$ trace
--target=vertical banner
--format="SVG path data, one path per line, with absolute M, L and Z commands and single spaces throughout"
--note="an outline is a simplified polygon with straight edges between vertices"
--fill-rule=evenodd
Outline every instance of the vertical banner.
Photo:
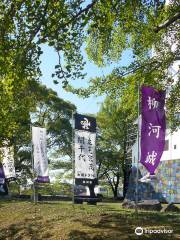
M 50 180 L 49 181 L 48 166 L 47 152 L 46 139 L 46 129 L 44 128 L 36 127 L 32 127 L 32 137 L 33 151 L 34 167 L 34 171 L 37 177 L 36 182 L 43 183 L 48 183 Z
M 0 195 L 8 195 L 8 190 L 7 185 L 5 181 L 5 176 L 4 172 L 3 167 L 0 162 Z
M 15 180 L 16 176 L 16 174 L 14 164 L 14 152 L 13 147 L 6 146 L 1 149 L 3 161 L 2 160 L 3 169 L 5 177 L 8 181 L 12 181 Z
M 144 165 L 150 174 L 153 175 L 155 171 L 159 164 L 162 155 L 164 150 L 165 140 L 166 120 L 164 107 L 165 103 L 165 91 L 158 91 L 151 87 L 147 87 L 143 86 L 142 89 L 142 114 L 141 137 L 141 158 L 140 162 Z
M 97 183 L 96 159 L 96 119 L 92 117 L 76 114 L 74 115 L 75 119 L 75 183 L 81 185 L 96 185 Z
M 5 177 L 3 167 L 4 166 L 0 165 L 0 184 L 4 184 L 5 180 Z

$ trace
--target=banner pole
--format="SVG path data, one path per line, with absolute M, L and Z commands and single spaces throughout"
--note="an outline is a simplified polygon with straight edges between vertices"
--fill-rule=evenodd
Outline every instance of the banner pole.
M 138 204 L 137 206 L 138 202 L 138 186 L 139 170 L 138 172 L 139 163 L 140 151 L 139 153 L 140 143 L 140 118 L 139 120 L 140 116 L 140 82 L 138 79 L 138 115 L 137 113 L 138 117 L 138 122 L 137 137 L 137 144 L 138 149 L 137 152 L 138 150 L 137 154 L 138 152 L 137 156 L 136 171 L 136 187 L 135 202 L 135 211 L 137 215 L 138 213 Z
M 33 150 L 32 135 L 32 126 L 30 123 L 30 130 L 31 144 L 31 155 L 32 167 L 33 181 L 33 202 L 36 203 L 35 189 L 35 185 L 34 178 L 35 180 L 34 167 L 34 163 Z
M 73 189 L 72 187 L 73 193 L 72 198 L 72 202 L 74 205 L 75 195 L 74 197 L 75 183 L 75 169 L 74 154 L 74 112 L 72 109 L 72 164 L 73 178 Z

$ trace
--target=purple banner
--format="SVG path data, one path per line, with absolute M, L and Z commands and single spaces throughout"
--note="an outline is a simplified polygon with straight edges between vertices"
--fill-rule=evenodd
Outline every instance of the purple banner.
M 49 183 L 50 181 L 49 176 L 38 176 L 36 180 L 34 181 L 41 183 Z
M 3 168 L 3 166 L 0 166 L 0 184 L 4 184 L 5 180 L 5 176 Z
M 147 87 L 143 86 L 142 89 L 142 114 L 141 137 L 141 158 L 140 162 L 144 165 L 150 174 L 153 175 L 159 163 L 164 150 L 165 138 L 166 122 L 164 106 L 165 104 L 165 91 L 158 91 L 151 87 Z

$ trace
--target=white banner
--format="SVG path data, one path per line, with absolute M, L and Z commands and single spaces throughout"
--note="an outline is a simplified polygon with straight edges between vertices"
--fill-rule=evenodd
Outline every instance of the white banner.
M 13 147 L 11 147 L 5 146 L 7 147 L 3 147 L 1 150 L 2 155 L 3 159 L 2 163 L 5 177 L 6 179 L 15 178 L 16 178 L 16 176 L 14 164 L 14 154 Z
M 93 179 L 97 178 L 96 167 L 96 133 L 89 132 L 80 130 L 75 130 L 75 178 Z
M 47 155 L 46 136 L 46 129 L 44 128 L 36 127 L 32 127 L 32 138 L 33 150 L 34 166 L 34 170 L 37 176 L 38 176 L 37 181 L 42 182 L 48 182 L 48 162 Z

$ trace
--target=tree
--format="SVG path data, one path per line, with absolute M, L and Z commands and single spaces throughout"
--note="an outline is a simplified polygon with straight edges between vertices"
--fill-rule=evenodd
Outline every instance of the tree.
M 20 124 L 18 130 L 17 134 L 12 136 L 8 144 L 14 148 L 14 152 L 15 166 L 17 174 L 17 182 L 23 184 L 27 183 L 27 179 L 32 178 L 32 167 L 31 150 L 30 146 L 31 140 L 30 124 L 42 127 L 46 127 L 48 140 L 47 142 L 48 152 L 48 156 L 50 159 L 50 154 L 55 153 L 59 156 L 67 156 L 71 157 L 71 150 L 72 134 L 71 119 L 72 113 L 76 108 L 74 105 L 58 97 L 57 93 L 43 85 L 36 82 L 35 81 L 32 87 L 31 85 L 31 96 L 33 96 L 34 101 L 35 105 L 34 108 L 34 112 L 28 113 L 29 118 L 27 122 L 20 122 L 22 117 L 17 118 Z
M 98 179 L 101 181 L 108 183 L 113 193 L 115 199 L 116 198 L 118 197 L 118 188 L 122 178 L 123 178 L 122 166 L 122 162 L 120 158 L 122 156 L 120 152 L 121 151 L 114 151 L 110 146 L 109 148 L 109 152 L 107 149 L 103 149 L 99 148 L 97 151 L 97 155 L 98 171 Z
M 50 164 L 51 169 L 65 169 L 66 172 L 72 168 L 72 125 L 71 127 L 72 114 L 76 109 L 75 105 L 62 99 L 57 96 L 57 93 L 50 89 L 48 89 L 44 86 L 40 86 L 38 93 L 39 94 L 38 99 L 37 111 L 33 115 L 35 125 L 43 126 L 47 128 L 48 139 L 47 143 L 48 153 Z
M 126 80 L 126 76 L 130 73 L 134 73 L 136 80 L 140 79 L 142 83 L 154 85 L 161 88 L 164 88 L 172 85 L 172 78 L 168 75 L 166 71 L 173 61 L 179 57 L 179 47 L 170 47 L 178 44 L 178 31 L 176 24 L 180 16 L 178 8 L 179 4 L 177 0 L 174 0 L 172 4 L 166 5 L 164 1 L 150 1 L 138 0 L 134 1 L 102 0 L 92 0 L 90 3 L 82 0 L 67 1 L 63 0 L 58 1 L 46 0 L 39 1 L 37 0 L 30 1 L 16 0 L 12 1 L 6 0 L 2 0 L 0 4 L 0 89 L 2 93 L 0 101 L 3 107 L 0 113 L 1 119 L 1 123 L 0 134 L 6 138 L 13 133 L 14 135 L 17 128 L 17 119 L 15 118 L 22 110 L 27 118 L 28 111 L 25 110 L 33 107 L 32 100 L 27 93 L 29 89 L 29 82 L 38 80 L 41 74 L 40 67 L 40 56 L 42 53 L 42 45 L 47 44 L 55 49 L 59 60 L 55 67 L 55 71 L 52 76 L 55 84 L 62 80 L 62 81 L 67 90 L 86 96 L 91 93 L 112 93 L 119 87 L 119 83 Z M 84 78 L 83 68 L 85 63 L 81 51 L 85 45 L 90 60 L 94 61 L 99 66 L 104 66 L 113 62 L 119 62 L 125 49 L 132 49 L 133 55 L 133 62 L 127 67 L 116 67 L 109 77 L 92 79 L 88 91 L 81 89 L 75 90 L 67 84 L 69 79 L 73 79 Z M 170 93 L 169 103 L 167 104 L 171 118 L 179 111 L 179 97 L 175 94 L 179 92 L 179 85 L 177 82 Z M 150 50 L 153 46 L 157 55 L 150 59 Z
M 100 0 L 95 4 L 96 9 L 91 9 L 92 14 L 88 23 L 86 39 L 86 50 L 90 60 L 100 67 L 108 66 L 113 63 L 117 63 L 112 73 L 104 77 L 98 77 L 90 80 L 89 89 L 78 89 L 69 85 L 67 89 L 82 96 L 88 96 L 91 94 L 96 94 L 100 95 L 105 93 L 109 95 L 119 97 L 119 89 L 122 84 L 126 84 L 129 80 L 126 76 L 133 76 L 136 82 L 140 81 L 140 84 L 151 85 L 159 89 L 166 89 L 170 90 L 167 102 L 167 111 L 169 118 L 177 123 L 176 113 L 180 111 L 180 97 L 179 99 L 180 85 L 178 80 L 175 84 L 171 73 L 167 71 L 171 66 L 173 62 L 179 59 L 179 40 L 178 21 L 180 16 L 179 9 L 179 2 L 175 0 L 169 5 L 165 4 L 165 1 L 144 1 L 140 0 L 134 1 L 109 1 Z M 132 60 L 129 66 L 122 66 L 118 64 L 124 51 L 131 49 L 132 53 Z M 151 56 L 152 49 L 156 54 Z M 172 88 L 173 81 L 174 83 Z
M 56 69 L 56 73 L 60 78 L 63 74 L 63 78 L 69 74 L 75 73 L 74 78 L 78 77 L 79 64 L 82 59 L 79 53 L 78 53 L 82 44 L 83 36 L 81 31 L 83 26 L 82 17 L 84 18 L 94 3 L 88 5 L 82 8 L 83 2 L 82 0 L 70 1 L 66 1 L 62 0 L 58 1 L 46 0 L 39 1 L 35 0 L 31 1 L 16 0 L 12 1 L 6 0 L 2 0 L 0 5 L 1 13 L 1 21 L 0 19 L 1 31 L 0 37 L 1 45 L 1 68 L 5 67 L 2 73 L 6 76 L 7 69 L 11 70 L 14 69 L 14 74 L 17 76 L 34 76 L 34 69 L 39 73 L 39 56 L 42 54 L 41 45 L 46 43 L 54 48 L 57 52 L 59 56 L 59 61 L 66 60 L 66 71 L 61 71 L 61 63 L 57 64 Z M 12 65 L 8 65 L 10 61 Z
M 106 178 L 112 189 L 115 198 L 117 197 L 118 191 L 118 187 L 121 180 L 125 181 L 126 175 L 129 170 L 129 166 L 127 165 L 128 157 L 128 151 L 134 140 L 129 138 L 129 126 L 132 124 L 136 117 L 136 102 L 134 102 L 135 112 L 129 112 L 127 101 L 125 104 L 128 94 L 123 91 L 123 97 L 118 100 L 112 100 L 111 98 L 107 97 L 102 105 L 101 109 L 97 116 L 97 121 L 99 129 L 98 145 L 97 152 L 97 157 L 99 166 L 99 170 L 98 172 L 99 178 Z M 135 91 L 133 91 L 131 95 L 133 99 L 136 96 Z M 125 194 L 125 188 L 124 190 L 124 196 Z
M 34 105 L 35 107 L 35 102 L 33 97 L 34 95 L 30 90 L 30 82 L 27 84 L 18 84 L 18 82 L 15 86 L 12 82 L 7 80 L 8 81 L 1 81 L 0 84 L 1 91 L 0 98 L 0 102 L 1 106 L 0 111 L 0 147 L 4 145 L 2 144 L 7 141 L 11 144 L 13 143 L 14 139 L 14 137 L 18 135 L 23 133 L 23 128 L 30 124 L 30 117 L 29 113 L 35 110 Z
M 43 85 L 39 85 L 38 89 L 37 98 L 37 103 L 36 112 L 32 113 L 33 124 L 46 127 L 48 136 L 48 144 L 47 146 L 50 151 L 54 150 L 58 151 L 59 156 L 67 156 L 71 157 L 72 128 L 71 125 L 72 116 L 72 112 L 76 110 L 75 105 L 58 97 L 57 93 L 51 89 L 49 89 Z
M 31 122 L 30 115 L 31 112 L 36 112 L 36 108 L 38 104 L 48 109 L 42 113 L 39 107 L 39 124 L 42 124 L 41 120 L 44 119 L 48 128 L 48 132 L 51 137 L 49 145 L 53 146 L 60 147 L 63 154 L 70 154 L 69 147 L 69 134 L 71 130 L 69 120 L 69 114 L 68 110 L 74 109 L 74 106 L 59 99 L 54 92 L 39 86 L 38 81 L 41 75 L 40 66 L 40 56 L 42 52 L 41 48 L 43 44 L 47 44 L 53 47 L 57 53 L 59 61 L 55 67 L 55 72 L 52 77 L 62 79 L 65 85 L 68 78 L 72 78 L 85 77 L 81 72 L 84 63 L 80 52 L 83 40 L 83 33 L 82 29 L 86 20 L 86 15 L 95 3 L 95 1 L 82 8 L 83 0 L 72 1 L 36 0 L 31 1 L 15 0 L 11 1 L 7 0 L 0 1 L 0 106 L 0 148 L 7 144 L 15 146 L 15 151 L 16 163 L 19 169 L 21 169 L 28 156 L 21 147 L 28 144 L 30 138 L 29 131 L 29 127 Z M 42 99 L 38 93 L 39 89 L 42 94 L 46 95 L 49 91 L 48 99 Z M 58 134 L 62 134 L 63 138 L 58 138 Z M 53 82 L 57 83 L 56 78 Z M 59 107 L 64 109 L 58 110 Z M 18 155 L 22 149 L 20 156 Z
M 132 78 L 135 82 L 139 81 L 145 84 L 152 85 L 158 88 L 166 88 L 172 85 L 173 80 L 171 75 L 167 74 L 167 70 L 175 60 L 179 58 L 178 35 L 177 22 L 179 18 L 179 1 L 174 0 L 172 4 L 165 5 L 165 1 L 160 1 L 138 0 L 134 1 L 104 0 L 93 0 L 87 4 L 82 0 L 67 1 L 63 0 L 51 1 L 53 0 L 29 0 L 25 1 L 21 0 L 2 0 L 0 4 L 0 111 L 0 148 L 6 140 L 13 142 L 19 131 L 22 125 L 26 125 L 30 120 L 29 112 L 34 112 L 36 104 L 35 99 L 36 85 L 41 74 L 40 67 L 40 57 L 42 44 L 47 44 L 55 49 L 57 53 L 58 60 L 53 77 L 55 84 L 62 80 L 63 86 L 68 90 L 84 96 L 95 93 L 100 94 L 106 93 L 111 96 L 117 99 L 121 98 L 122 89 L 127 90 L 126 86 L 133 88 L 134 85 L 129 84 Z M 84 45 L 90 59 L 99 66 L 104 66 L 120 60 L 124 51 L 128 49 L 132 49 L 133 59 L 131 64 L 125 67 L 119 66 L 113 70 L 111 74 L 106 77 L 91 79 L 89 89 L 74 89 L 68 83 L 69 79 L 73 79 L 84 78 L 83 68 L 85 63 L 83 59 L 81 50 Z M 176 120 L 175 125 L 179 124 L 174 115 L 179 111 L 179 93 L 180 83 L 177 81 L 170 90 L 170 96 L 167 102 L 167 108 L 170 118 Z M 155 57 L 150 57 L 150 51 L 153 47 L 156 53 Z M 127 109 L 134 113 L 134 109 L 126 104 Z M 126 94 L 126 98 L 130 104 L 128 97 Z
M 43 44 L 47 44 L 55 49 L 59 60 L 55 66 L 54 81 L 56 84 L 58 78 L 63 79 L 63 83 L 66 84 L 68 78 L 76 79 L 85 76 L 80 72 L 84 64 L 80 51 L 83 40 L 83 33 L 82 29 L 86 20 L 86 15 L 95 3 L 95 1 L 83 8 L 83 0 L 69 1 L 59 0 L 55 1 L 49 0 L 26 0 L 2 0 L 0 3 L 0 106 L 0 146 L 3 145 L 4 140 L 9 140 L 19 132 L 19 126 L 22 121 L 29 121 L 29 112 L 34 110 L 35 103 L 31 91 L 32 85 L 36 84 L 41 76 L 40 65 L 40 55 L 43 53 L 41 49 Z

